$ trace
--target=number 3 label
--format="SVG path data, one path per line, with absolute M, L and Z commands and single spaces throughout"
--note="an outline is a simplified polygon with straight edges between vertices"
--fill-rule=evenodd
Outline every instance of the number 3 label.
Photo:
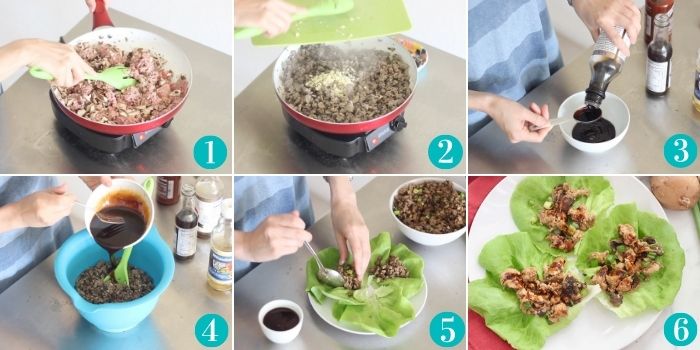
M 684 134 L 676 134 L 668 138 L 664 146 L 664 156 L 667 162 L 672 166 L 676 168 L 684 168 L 693 164 L 697 157 L 697 145 L 694 139 L 688 135 Z
M 440 169 L 451 169 L 460 164 L 464 153 L 460 141 L 455 137 L 451 135 L 439 135 L 432 140 L 428 149 L 428 155 L 431 162 L 434 166 Z
M 664 322 L 664 336 L 669 343 L 675 346 L 686 346 L 691 344 L 695 339 L 697 335 L 697 323 L 693 317 L 686 313 L 674 313 Z
M 443 312 L 436 315 L 432 320 L 429 327 L 430 336 L 434 343 L 442 347 L 453 347 L 461 343 L 465 335 L 465 325 L 463 319 L 457 314 L 453 312 Z

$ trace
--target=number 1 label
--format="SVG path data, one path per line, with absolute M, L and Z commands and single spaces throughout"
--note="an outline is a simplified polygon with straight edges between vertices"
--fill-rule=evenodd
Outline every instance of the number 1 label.
M 199 166 L 205 169 L 215 169 L 223 165 L 227 157 L 227 147 L 223 140 L 217 136 L 209 135 L 201 138 L 195 143 L 193 153 L 195 160 Z

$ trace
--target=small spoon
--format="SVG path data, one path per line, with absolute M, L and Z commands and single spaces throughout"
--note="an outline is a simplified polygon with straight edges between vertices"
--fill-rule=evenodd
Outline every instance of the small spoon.
M 95 80 L 104 82 L 119 90 L 123 90 L 131 86 L 135 85 L 137 81 L 134 79 L 129 77 L 129 68 L 119 65 L 117 66 L 109 67 L 100 72 L 95 75 L 86 76 L 85 80 Z M 51 74 L 38 67 L 31 67 L 29 71 L 32 76 L 39 79 L 48 80 L 53 80 L 54 78 Z
M 344 284 L 344 279 L 338 271 L 324 267 L 320 259 L 308 242 L 304 241 L 304 244 L 311 253 L 315 259 L 319 269 L 317 273 L 317 278 L 322 282 L 328 285 L 335 287 L 342 287 Z
M 573 116 L 567 117 L 557 118 L 552 120 L 551 119 L 549 125 L 539 126 L 532 124 L 528 127 L 530 131 L 535 131 L 546 128 L 551 126 L 551 127 L 569 122 L 591 123 L 596 121 L 600 119 L 602 115 L 602 111 L 598 108 L 593 106 L 588 105 L 581 108 L 576 111 Z
M 100 211 L 96 211 L 95 216 L 101 221 L 108 224 L 119 225 L 121 225 L 125 223 L 125 222 L 124 218 L 119 216 L 101 213 Z M 75 201 L 74 203 L 79 205 L 87 209 L 87 205 L 80 202 Z

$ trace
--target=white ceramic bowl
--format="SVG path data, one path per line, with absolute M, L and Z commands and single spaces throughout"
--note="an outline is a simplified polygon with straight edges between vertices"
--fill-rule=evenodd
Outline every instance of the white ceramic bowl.
M 292 301 L 279 299 L 268 302 L 260 310 L 258 316 L 258 321 L 264 335 L 272 342 L 280 344 L 285 344 L 294 340 L 298 335 L 301 329 L 303 322 L 303 312 L 300 306 Z M 263 323 L 263 319 L 266 314 L 274 308 L 286 307 L 296 312 L 299 317 L 299 323 L 291 329 L 286 331 L 277 331 L 267 328 Z
M 401 232 L 407 237 L 413 241 L 420 244 L 430 246 L 440 246 L 451 242 L 463 235 L 466 231 L 466 226 L 459 230 L 450 233 L 440 234 L 433 234 L 416 230 L 404 224 L 393 212 L 393 205 L 394 199 L 400 189 L 411 184 L 416 184 L 435 181 L 446 181 L 442 178 L 419 178 L 404 183 L 395 189 L 392 194 L 389 201 L 389 208 L 390 214 L 398 225 Z M 456 190 L 466 194 L 465 188 L 453 182 L 452 184 Z
M 611 140 L 599 143 L 588 143 L 576 140 L 572 135 L 572 131 L 576 123 L 572 122 L 560 124 L 559 127 L 566 141 L 572 146 L 584 152 L 595 153 L 600 153 L 611 149 L 617 145 L 624 137 L 628 130 L 630 122 L 630 112 L 627 106 L 623 100 L 614 94 L 607 92 L 601 106 L 602 116 L 613 124 L 617 135 Z M 565 100 L 559 108 L 557 118 L 573 116 L 574 112 L 584 106 L 585 102 L 585 92 L 578 92 Z
M 137 195 L 146 205 L 147 209 L 144 213 L 146 217 L 147 226 L 140 238 L 129 246 L 134 246 L 140 242 L 152 228 L 154 221 L 154 204 L 149 192 L 141 185 L 132 180 L 126 179 L 113 179 L 111 186 L 100 185 L 92 192 L 87 201 L 84 216 L 86 230 L 92 235 L 90 231 L 90 224 L 96 212 L 106 207 L 110 207 L 110 203 L 106 201 L 110 194 L 119 191 L 128 191 Z

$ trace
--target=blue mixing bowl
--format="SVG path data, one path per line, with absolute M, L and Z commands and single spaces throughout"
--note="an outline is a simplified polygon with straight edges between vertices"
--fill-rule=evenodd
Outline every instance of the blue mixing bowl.
M 155 289 L 141 298 L 129 302 L 117 303 L 93 304 L 84 299 L 77 291 L 74 286 L 77 279 L 81 272 L 93 266 L 100 260 L 107 261 L 107 252 L 98 246 L 86 229 L 75 234 L 65 241 L 57 253 L 54 265 L 55 276 L 60 286 L 71 299 L 75 307 L 83 318 L 101 330 L 113 333 L 126 331 L 135 327 L 150 314 L 155 307 L 161 294 L 165 291 L 173 278 L 175 265 L 173 255 L 169 247 L 163 240 L 154 225 L 142 241 L 133 247 L 129 263 L 145 271 L 153 280 Z

